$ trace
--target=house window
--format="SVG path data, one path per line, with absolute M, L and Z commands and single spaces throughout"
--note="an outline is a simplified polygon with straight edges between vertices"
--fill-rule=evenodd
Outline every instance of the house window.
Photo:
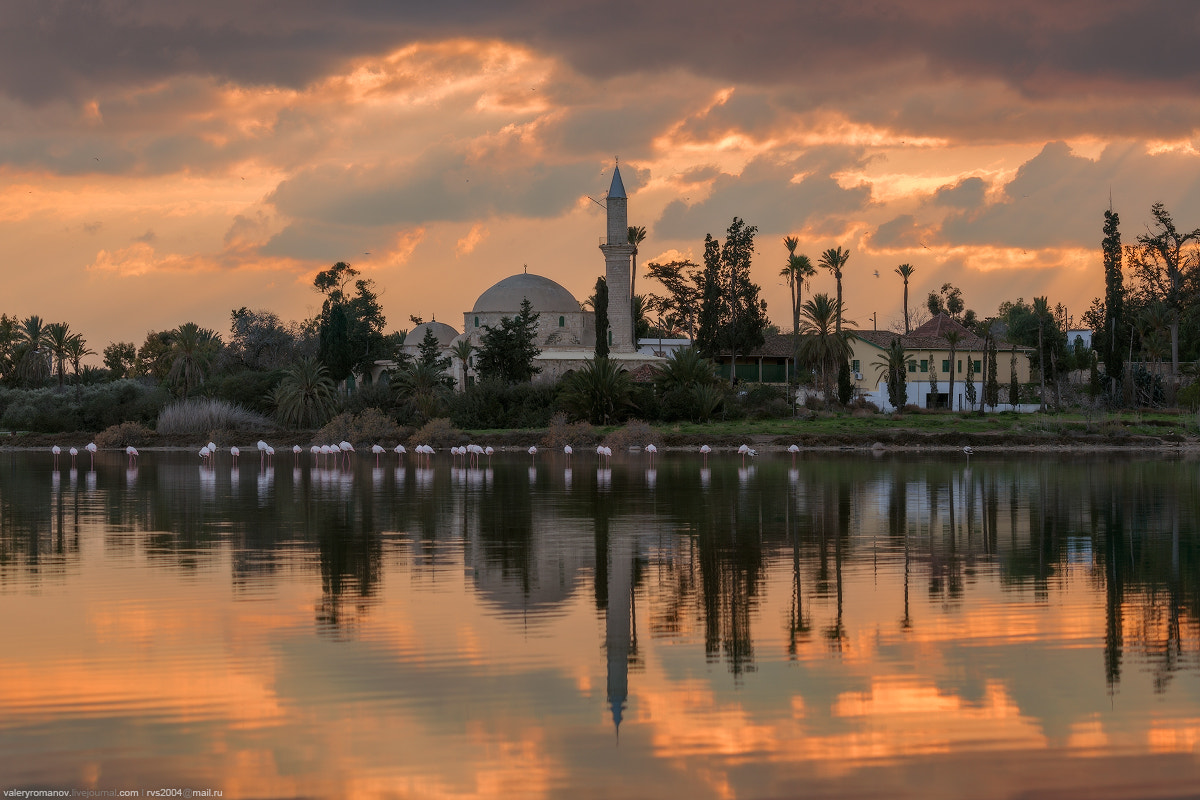
M 475 315 L 474 320 L 474 327 L 478 328 L 480 326 L 479 317 Z
M 981 373 L 982 371 L 981 364 L 981 360 L 974 360 L 972 363 L 973 370 L 977 373 Z
M 608 344 L 611 346 L 612 345 L 613 337 L 612 332 L 610 329 L 607 336 L 608 340 Z
M 558 324 L 560 328 L 565 327 L 565 316 L 561 316 L 560 315 Z
M 958 360 L 956 369 L 960 374 L 963 370 L 962 363 L 962 359 Z
M 860 371 L 860 361 L 856 359 L 851 361 L 851 371 L 856 373 Z
M 947 359 L 943 359 L 941 368 L 943 373 L 949 373 L 950 369 L 950 361 Z
M 907 361 L 908 372 L 913 373 L 917 372 L 917 365 L 915 361 Z
M 920 362 L 920 372 L 924 373 L 928 372 L 929 361 L 923 358 Z

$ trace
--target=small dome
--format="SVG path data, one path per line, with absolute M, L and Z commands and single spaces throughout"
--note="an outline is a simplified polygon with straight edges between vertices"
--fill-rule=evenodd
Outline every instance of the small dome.
M 545 277 L 526 273 L 520 273 L 506 278 L 493 285 L 480 295 L 473 308 L 472 312 L 497 312 L 512 314 L 519 312 L 522 300 L 528 298 L 534 312 L 545 313 L 571 311 L 580 311 L 579 303 L 569 291 L 554 281 Z
M 404 342 L 405 347 L 417 347 L 425 337 L 426 330 L 431 330 L 442 348 L 448 348 L 459 334 L 458 330 L 447 324 L 436 321 L 431 321 L 416 326 L 406 334 Z

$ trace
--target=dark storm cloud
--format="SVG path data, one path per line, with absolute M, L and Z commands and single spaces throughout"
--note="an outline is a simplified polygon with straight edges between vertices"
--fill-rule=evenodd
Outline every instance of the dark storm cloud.
M 501 38 L 557 54 L 585 74 L 601 77 L 676 68 L 723 80 L 765 84 L 801 83 L 851 73 L 877 73 L 879 67 L 920 62 L 931 77 L 995 77 L 1031 96 L 1070 96 L 1084 89 L 1175 93 L 1194 91 L 1200 83 L 1200 61 L 1194 53 L 1200 6 L 1188 0 L 1058 0 L 925 1 L 887 4 L 872 0 L 751 2 L 735 6 L 710 0 L 681 5 L 673 0 L 597 2 L 447 0 L 441 3 L 356 0 L 334 3 L 311 0 L 210 0 L 186 3 L 44 0 L 8 0 L 0 11 L 0 88 L 33 104 L 60 97 L 82 97 L 95 85 L 138 83 L 183 74 L 209 74 L 243 83 L 301 86 L 351 58 L 379 54 L 417 40 L 461 36 Z
M 863 186 L 844 188 L 832 176 L 839 166 L 861 165 L 861 157 L 853 150 L 834 148 L 817 148 L 796 161 L 782 164 L 767 158 L 760 158 L 748 163 L 740 175 L 721 174 L 714 179 L 711 192 L 704 200 L 690 205 L 682 200 L 671 201 L 653 226 L 654 235 L 670 239 L 700 239 L 706 233 L 716 233 L 725 230 L 735 215 L 766 232 L 797 231 L 815 218 L 846 214 L 863 208 L 870 202 L 870 188 Z M 792 179 L 801 173 L 805 176 L 799 182 Z
M 923 232 L 917 225 L 915 216 L 906 213 L 880 225 L 867 239 L 868 246 L 873 249 L 908 248 L 914 248 L 920 246 L 922 239 Z
M 983 204 L 987 184 L 979 177 L 970 177 L 959 181 L 954 184 L 940 187 L 934 194 L 933 202 L 937 205 L 961 209 L 974 209 Z
M 1143 147 L 1128 144 L 1108 146 L 1096 161 L 1076 154 L 1063 142 L 1052 142 L 1019 168 L 1015 177 L 1004 187 L 1002 200 L 976 209 L 952 212 L 942 223 L 940 240 L 949 244 L 987 244 L 1025 248 L 1066 246 L 1097 247 L 1102 235 L 1103 211 L 1108 208 L 1110 195 L 1122 218 L 1129 238 L 1142 230 L 1139 221 L 1146 218 L 1153 202 L 1164 202 L 1187 227 L 1200 222 L 1200 162 L 1193 155 L 1170 152 L 1149 155 Z

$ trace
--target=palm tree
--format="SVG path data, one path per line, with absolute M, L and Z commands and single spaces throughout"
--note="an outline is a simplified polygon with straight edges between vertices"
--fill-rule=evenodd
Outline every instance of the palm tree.
M 1033 309 L 1038 322 L 1039 373 L 1041 393 L 1040 402 L 1041 410 L 1045 411 L 1045 354 L 1043 346 L 1043 332 L 1045 319 L 1049 317 L 1050 313 L 1047 296 L 1034 298 Z
M 462 365 L 463 383 L 464 391 L 468 382 L 468 369 L 470 365 L 470 359 L 471 355 L 476 349 L 468 339 L 462 339 L 451 346 L 450 351 L 452 356 L 458 359 Z
M 331 416 L 337 405 L 336 388 L 325 367 L 316 359 L 306 358 L 288 370 L 283 379 L 273 392 L 272 399 L 277 417 L 283 424 L 296 427 L 317 427 Z
M 827 294 L 818 293 L 805 303 L 802 310 L 800 330 L 803 336 L 797 352 L 805 364 L 820 371 L 823 391 L 828 405 L 832 396 L 831 370 L 835 376 L 840 364 L 848 359 L 851 354 L 848 338 L 837 329 L 839 310 Z
M 187 401 L 190 390 L 202 383 L 219 347 L 219 339 L 213 331 L 201 327 L 195 323 L 191 322 L 181 325 L 171 333 L 170 354 L 173 362 L 166 378 L 173 383 L 183 383 L 183 400 Z
M 68 357 L 68 344 L 72 335 L 68 323 L 58 322 L 45 326 L 45 339 L 51 355 L 55 364 L 55 370 L 58 380 L 58 391 L 62 391 L 64 387 L 65 369 Z
M 949 345 L 949 389 L 948 402 L 950 410 L 954 410 L 955 359 L 956 355 L 956 348 L 962 337 L 959 332 L 951 330 L 946 333 L 944 337 Z
M 17 344 L 13 351 L 16 370 L 19 377 L 31 384 L 38 385 L 50 375 L 50 362 L 46 327 L 39 316 L 31 315 L 21 322 L 16 334 Z
M 655 370 L 654 381 L 659 391 L 664 393 L 671 390 L 699 385 L 711 385 L 717 382 L 716 370 L 712 362 L 705 358 L 692 346 L 675 350 L 668 359 Z
M 95 351 L 92 350 L 86 346 L 86 342 L 81 334 L 75 333 L 70 336 L 67 343 L 66 356 L 72 366 L 72 370 L 76 381 L 77 395 L 80 393 L 80 374 L 82 366 L 82 359 L 88 355 L 96 355 Z
M 903 307 L 904 314 L 905 334 L 910 333 L 910 320 L 908 306 L 909 279 L 915 271 L 915 267 L 910 264 L 905 263 L 900 265 L 895 269 L 895 273 L 901 276 L 904 282 Z
M 637 334 L 638 310 L 635 291 L 636 287 L 636 277 L 637 273 L 636 262 L 639 246 L 646 238 L 647 233 L 645 226 L 628 226 L 627 235 L 628 243 L 632 246 L 631 261 L 630 295 L 631 301 L 631 316 L 633 327 L 633 342 L 636 350 L 637 344 Z
M 784 243 L 789 252 L 788 263 L 781 271 L 780 275 L 786 278 L 791 292 L 793 323 L 793 375 L 798 372 L 798 358 L 796 351 L 798 344 L 800 311 L 802 300 L 802 288 L 817 272 L 807 255 L 796 255 L 795 250 L 799 241 L 794 237 L 789 236 L 784 239 Z
M 877 370 L 877 378 L 885 378 L 888 386 L 888 397 L 889 401 L 896 411 L 901 411 L 906 403 L 907 399 L 907 359 L 904 347 L 899 337 L 895 336 L 882 356 L 875 363 Z
M 433 366 L 417 362 L 401 373 L 396 385 L 401 396 L 408 400 L 416 414 L 425 422 L 436 417 L 439 404 L 439 396 L 446 388 L 442 371 Z
M 842 313 L 843 309 L 842 288 L 842 270 L 850 255 L 848 250 L 844 251 L 840 247 L 828 249 L 820 256 L 819 265 L 828 270 L 835 276 L 837 286 L 836 307 L 836 331 L 840 336 L 842 327 Z
M 631 403 L 632 383 L 628 373 L 615 362 L 606 358 L 588 360 L 581 369 L 565 377 L 562 384 L 561 400 L 564 406 L 578 418 L 586 419 L 595 424 L 607 424 L 618 419 L 621 411 Z

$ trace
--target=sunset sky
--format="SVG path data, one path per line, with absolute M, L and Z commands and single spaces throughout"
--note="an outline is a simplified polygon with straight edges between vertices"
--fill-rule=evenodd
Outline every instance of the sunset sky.
M 898 263 L 914 263 L 913 303 L 947 280 L 961 287 L 968 306 L 988 315 L 1004 300 L 1046 294 L 1078 318 L 1103 287 L 1098 244 L 1110 194 L 1127 242 L 1145 229 L 1151 204 L 1161 200 L 1185 229 L 1200 226 L 1200 5 L 1188 1 L 1087 0 L 760 2 L 458 2 L 427 3 L 212 0 L 197 2 L 7 0 L 0 9 L 0 252 L 5 267 L 2 312 L 70 323 L 96 349 L 191 320 L 227 334 L 230 310 L 245 305 L 299 321 L 319 306 L 311 277 L 337 260 L 346 260 L 378 283 L 389 329 L 411 327 L 410 313 L 456 325 L 488 285 L 527 266 L 584 298 L 602 269 L 603 197 L 617 155 L 630 199 L 630 223 L 648 228 L 638 261 L 700 256 L 705 233 L 722 234 L 735 215 L 760 228 L 753 271 L 775 323 L 788 326 L 788 295 L 777 274 L 787 259 L 782 237 L 795 234 L 813 261 L 827 247 L 849 248 L 845 287 L 848 318 L 884 329 L 901 317 Z M 833 279 L 823 272 L 811 291 L 832 291 Z

